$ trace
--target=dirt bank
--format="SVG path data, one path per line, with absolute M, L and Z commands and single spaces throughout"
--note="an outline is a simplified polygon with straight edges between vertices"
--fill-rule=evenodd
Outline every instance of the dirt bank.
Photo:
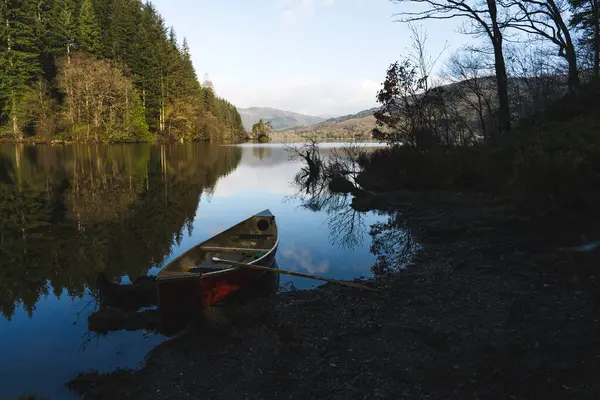
M 89 399 L 121 398 L 148 399 L 303 399 L 320 398 L 343 399 L 454 399 L 600 399 L 600 311 L 600 285 L 597 277 L 598 253 L 572 253 L 561 248 L 580 243 L 579 233 L 583 231 L 561 221 L 535 217 L 479 200 L 399 194 L 371 200 L 379 209 L 401 212 L 396 220 L 405 223 L 423 246 L 408 268 L 370 281 L 380 292 L 370 293 L 328 284 L 317 290 L 281 293 L 276 297 L 212 315 L 210 325 L 167 341 L 152 351 L 144 368 L 137 372 L 121 371 L 108 375 L 84 374 L 68 384 Z

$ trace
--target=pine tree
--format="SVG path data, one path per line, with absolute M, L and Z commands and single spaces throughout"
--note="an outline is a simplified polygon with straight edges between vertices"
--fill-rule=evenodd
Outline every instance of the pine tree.
M 200 85 L 191 59 L 191 55 L 189 45 L 186 38 L 184 38 L 181 51 L 182 63 L 183 86 L 184 96 L 200 96 Z
M 198 95 L 194 96 L 195 93 L 199 93 L 199 85 L 195 76 L 192 65 L 190 60 L 186 65 L 183 49 L 180 49 L 174 28 L 170 28 L 163 67 L 163 113 L 167 134 L 171 137 L 178 139 L 184 137 L 195 136 L 188 131 L 198 130 L 195 127 L 197 115 L 201 110 L 198 106 Z
M 184 83 L 183 60 L 178 46 L 177 37 L 174 28 L 170 27 L 169 36 L 167 48 L 165 69 L 166 75 L 166 95 L 169 100 L 172 100 L 181 96 L 183 92 Z
M 215 102 L 216 100 L 214 92 L 214 86 L 212 82 L 211 82 L 207 73 L 206 72 L 203 78 L 202 89 L 203 108 L 205 112 L 209 112 L 214 115 Z
M 65 109 L 63 125 L 76 130 L 83 126 L 99 128 L 98 122 L 105 116 L 88 114 L 83 120 L 82 90 L 87 90 L 85 84 L 96 74 L 109 69 L 122 78 L 113 81 L 104 73 L 105 83 L 93 79 L 96 96 L 102 96 L 115 90 L 110 82 L 134 86 L 126 91 L 127 114 L 111 109 L 107 111 L 121 116 L 119 140 L 146 140 L 148 128 L 154 133 L 162 131 L 175 138 L 215 140 L 238 137 L 243 131 L 240 116 L 234 106 L 215 95 L 211 82 L 207 80 L 201 85 L 196 74 L 188 41 L 184 38 L 180 47 L 174 28 L 167 29 L 161 16 L 149 2 L 144 4 L 139 0 L 1 0 L 0 5 L 0 107 L 3 111 L 0 122 L 9 126 L 6 130 L 21 138 L 26 131 L 50 137 L 56 130 L 57 106 Z M 90 63 L 89 58 L 79 54 L 79 50 L 105 63 Z M 105 124 L 110 140 L 116 139 L 109 125 Z M 80 132 L 74 132 L 75 137 L 88 137 Z M 88 75 L 81 73 L 86 67 Z
M 78 31 L 76 5 L 74 0 L 55 0 L 53 6 L 50 11 L 48 26 L 48 47 L 46 50 L 56 58 L 60 57 L 64 55 L 69 58 L 77 49 L 77 41 Z
M 212 113 L 214 116 L 215 102 L 215 96 L 213 91 L 210 87 L 206 87 L 204 88 L 203 89 L 203 103 L 204 111 L 207 112 Z
M 113 32 L 111 29 L 113 14 L 114 0 L 93 0 L 94 9 L 97 17 L 97 20 L 101 30 L 101 57 L 107 59 L 115 59 L 112 47 L 113 39 Z
M 149 132 L 149 127 L 146 121 L 145 113 L 143 107 L 142 103 L 139 97 L 138 93 L 135 93 L 133 99 L 133 104 L 129 110 L 127 114 L 126 121 L 128 129 L 129 136 L 133 139 L 137 141 L 142 141 L 150 139 Z
M 44 75 L 50 79 L 54 78 L 54 67 L 53 63 L 54 59 L 51 50 L 52 31 L 51 22 L 51 12 L 54 4 L 54 0 L 38 0 L 35 11 L 34 22 L 34 33 L 36 37 L 37 46 L 36 51 L 39 55 L 40 62 Z
M 101 50 L 101 31 L 93 5 L 91 0 L 83 0 L 80 11 L 79 18 L 79 38 L 80 48 L 87 53 L 91 55 L 99 55 Z
M 162 112 L 161 111 L 161 98 L 162 66 L 164 58 L 166 31 L 163 20 L 154 7 L 148 3 L 143 8 L 139 42 L 140 64 L 136 71 L 136 75 L 134 81 L 141 96 L 142 104 L 151 131 L 155 132 L 159 130 Z
M 0 93 L 4 114 L 9 120 L 10 130 L 15 137 L 21 139 L 23 136 L 22 123 L 19 119 L 19 110 L 23 96 L 28 87 L 28 83 L 34 80 L 41 71 L 39 60 L 39 49 L 35 31 L 36 21 L 36 2 L 32 0 L 6 0 L 1 3 L 0 10 L 1 25 L 0 36 Z
M 593 56 L 593 75 L 595 80 L 600 79 L 600 0 L 570 0 L 573 14 L 570 22 L 571 26 L 578 28 L 582 33 L 582 38 L 581 43 L 583 47 L 588 49 Z
M 112 42 L 110 44 L 112 48 L 112 53 L 110 57 L 117 60 L 125 63 L 131 68 L 133 68 L 139 55 L 138 41 L 140 36 L 140 25 L 142 18 L 142 8 L 138 0 L 113 0 L 111 11 L 110 25 L 109 28 L 112 38 Z

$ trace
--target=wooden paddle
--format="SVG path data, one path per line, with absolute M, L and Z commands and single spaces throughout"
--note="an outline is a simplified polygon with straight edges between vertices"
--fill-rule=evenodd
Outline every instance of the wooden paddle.
M 326 278 L 313 275 L 290 271 L 272 268 L 250 264 L 221 259 L 216 257 L 212 258 L 213 263 L 229 264 L 235 266 L 245 268 L 258 270 L 278 273 L 286 275 L 301 277 L 335 283 L 346 286 L 365 290 L 374 291 L 378 291 L 378 289 L 369 287 L 365 285 L 349 282 Z

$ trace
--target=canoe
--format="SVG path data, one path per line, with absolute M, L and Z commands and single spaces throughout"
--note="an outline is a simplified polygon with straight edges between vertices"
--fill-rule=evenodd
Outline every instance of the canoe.
M 102 272 L 98 277 L 97 286 L 100 300 L 98 309 L 88 316 L 88 331 L 104 334 L 110 332 L 124 330 L 143 330 L 156 332 L 169 337 L 178 334 L 191 322 L 197 319 L 198 315 L 183 314 L 178 310 L 163 313 L 163 309 L 154 309 L 158 304 L 158 295 L 156 277 L 142 276 L 133 283 L 124 285 L 109 280 Z M 277 292 L 280 284 L 280 274 L 275 272 L 268 272 L 257 280 L 250 283 L 235 293 L 235 304 L 242 304 L 259 299 L 268 298 Z M 275 260 L 272 268 L 276 270 L 279 268 Z M 215 315 L 219 316 L 224 314 L 217 311 Z
M 212 237 L 177 257 L 162 269 L 157 275 L 159 306 L 163 312 L 189 313 L 198 308 L 204 308 L 216 305 L 234 293 L 263 277 L 266 272 L 223 264 L 215 264 L 212 257 L 273 268 L 279 240 L 277 225 L 274 216 L 269 210 L 265 210 Z

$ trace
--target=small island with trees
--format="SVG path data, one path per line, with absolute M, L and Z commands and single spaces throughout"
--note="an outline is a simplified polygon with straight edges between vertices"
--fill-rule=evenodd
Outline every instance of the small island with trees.
M 269 121 L 265 123 L 261 118 L 259 122 L 255 123 L 252 128 L 250 139 L 258 141 L 260 143 L 265 143 L 271 141 L 270 132 L 273 130 L 271 122 Z

